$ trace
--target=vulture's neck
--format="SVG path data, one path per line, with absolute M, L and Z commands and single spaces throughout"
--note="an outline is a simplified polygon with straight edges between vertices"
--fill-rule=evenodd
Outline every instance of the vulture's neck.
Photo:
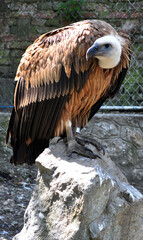
M 117 54 L 115 55 L 114 55 L 110 57 L 100 57 L 98 58 L 99 62 L 99 66 L 104 69 L 109 69 L 113 68 L 118 65 L 118 64 L 120 61 L 120 56 L 121 55 Z

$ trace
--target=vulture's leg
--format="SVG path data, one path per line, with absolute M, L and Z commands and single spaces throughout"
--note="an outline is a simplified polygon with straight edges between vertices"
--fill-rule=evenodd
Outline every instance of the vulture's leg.
M 89 143 L 96 147 L 97 150 L 100 151 L 102 150 L 103 151 L 103 155 L 105 155 L 105 150 L 103 146 L 96 140 L 89 137 L 85 135 L 84 136 L 82 135 L 78 132 L 76 132 L 75 138 L 78 143 L 82 145 L 85 145 L 86 143 L 89 144 Z
M 76 153 L 83 156 L 91 158 L 97 158 L 97 157 L 101 159 L 101 157 L 97 154 L 93 153 L 93 151 L 89 149 L 85 146 L 84 145 L 77 142 L 74 137 L 72 129 L 71 123 L 69 120 L 67 128 L 67 138 L 68 150 L 68 154 L 69 156 L 73 154 L 71 153 Z

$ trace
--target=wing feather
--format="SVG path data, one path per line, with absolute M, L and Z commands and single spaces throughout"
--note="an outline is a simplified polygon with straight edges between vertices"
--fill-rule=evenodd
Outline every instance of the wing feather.
M 40 144 L 38 139 L 50 139 L 54 134 L 55 129 L 64 105 L 71 95 L 74 89 L 81 89 L 88 78 L 88 71 L 90 71 L 90 63 L 84 72 L 84 65 L 80 63 L 80 58 L 84 55 L 86 55 L 87 43 L 78 50 L 77 51 L 77 46 L 79 46 L 79 41 L 78 37 L 81 33 L 80 27 L 75 31 L 75 27 L 69 27 L 43 35 L 43 36 L 36 40 L 26 51 L 22 58 L 16 74 L 17 85 L 16 85 L 14 97 L 14 108 L 11 121 L 8 128 L 7 139 L 8 140 L 9 133 L 11 133 L 11 144 L 14 150 L 14 158 L 18 157 L 20 149 L 30 149 L 29 144 L 31 145 L 31 151 L 35 151 L 34 142 L 36 144 Z M 23 160 L 10 160 L 13 162 L 19 161 L 19 163 L 25 161 L 26 157 L 24 154 Z M 76 72 L 73 66 L 76 61 Z M 73 30 L 77 34 L 75 35 L 71 34 Z M 30 155 L 30 150 L 28 150 L 27 155 Z M 71 45 L 74 41 L 74 47 Z M 73 40 L 72 42 L 71 36 L 73 36 Z M 39 150 L 37 150 L 38 154 Z
M 87 20 L 44 34 L 37 39 L 31 46 L 29 46 L 22 58 L 18 68 L 15 80 L 17 81 L 14 97 L 14 107 L 8 129 L 6 140 L 7 142 L 9 134 L 11 134 L 11 144 L 14 150 L 14 157 L 11 161 L 15 163 L 17 162 L 22 163 L 26 161 L 26 156 L 22 159 L 20 151 L 24 152 L 28 148 L 26 155 L 32 159 L 27 161 L 33 163 L 34 159 L 40 152 L 40 140 L 42 140 L 41 144 L 44 144 L 41 149 L 48 145 L 48 140 L 55 135 L 54 134 L 55 129 L 60 132 L 56 127 L 61 115 L 63 107 L 70 98 L 74 101 L 71 95 L 81 91 L 86 83 L 92 70 L 93 63 L 97 60 L 90 59 L 86 61 L 86 51 L 94 42 L 96 38 L 104 36 L 106 28 L 106 34 L 115 33 L 117 32 L 109 25 L 101 21 L 91 20 Z M 114 89 L 108 89 L 108 90 L 92 108 L 89 118 L 93 115 L 107 97 L 115 92 L 119 85 L 117 84 Z M 113 82 L 118 79 L 118 75 L 127 64 L 123 63 L 118 72 L 114 76 Z M 123 62 L 128 60 L 125 52 Z M 97 82 L 97 86 L 97 90 L 100 82 Z M 120 74 L 119 79 L 124 75 Z M 19 156 L 21 160 L 17 160 Z M 30 156 L 34 154 L 34 157 Z
M 27 87 L 26 92 L 24 89 L 24 95 L 20 100 L 20 96 L 16 90 L 14 95 L 19 95 L 17 102 L 17 96 L 15 98 L 15 105 L 16 109 L 26 106 L 28 100 L 28 104 L 41 100 L 54 98 L 52 97 L 68 94 L 75 88 L 76 83 L 76 79 L 72 79 L 74 74 L 73 75 L 73 71 L 75 71 L 77 75 L 84 72 L 89 70 L 91 63 L 86 61 L 85 55 L 91 41 L 89 43 L 88 36 L 85 30 L 85 36 L 82 36 L 84 28 L 92 24 L 87 22 L 87 26 L 82 23 L 79 25 L 72 25 L 68 27 L 53 31 L 49 33 L 45 34 L 37 39 L 26 51 L 22 58 L 16 74 L 16 80 L 18 79 L 17 85 L 21 86 L 20 81 L 25 81 L 25 88 Z M 48 90 L 45 96 L 41 96 L 38 89 L 42 87 L 40 86 L 44 86 Z M 34 97 L 26 99 L 29 92 L 33 93 L 35 88 L 38 92 Z M 18 92 L 19 90 L 18 86 L 17 88 Z M 73 81 L 71 84 L 71 80 Z M 57 83 L 58 85 L 54 84 Z

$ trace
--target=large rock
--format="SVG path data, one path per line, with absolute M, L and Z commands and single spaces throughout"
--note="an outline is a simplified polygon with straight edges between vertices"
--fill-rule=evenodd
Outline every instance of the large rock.
M 127 180 L 120 170 L 116 166 L 107 155 L 101 157 L 103 159 L 89 159 L 73 154 L 71 158 L 67 157 L 65 146 L 62 141 L 61 142 L 51 145 L 51 149 L 47 149 L 38 157 L 36 161 L 39 169 L 37 178 L 37 182 L 28 207 L 25 213 L 24 220 L 24 226 L 21 232 L 14 237 L 13 240 L 98 240 L 138 240 L 143 240 L 143 226 L 142 222 L 143 216 L 143 197 L 141 193 L 132 186 L 128 184 Z

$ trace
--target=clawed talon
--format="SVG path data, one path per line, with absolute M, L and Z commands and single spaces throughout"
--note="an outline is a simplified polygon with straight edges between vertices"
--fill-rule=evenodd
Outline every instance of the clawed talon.
M 103 155 L 105 155 L 105 149 L 104 148 L 98 141 L 87 136 L 82 136 L 78 133 L 77 132 L 75 138 L 78 143 L 84 146 L 86 143 L 90 144 L 89 143 L 96 147 L 98 151 L 102 151 L 101 150 L 103 151 Z
M 102 159 L 101 156 L 96 153 L 93 152 L 90 147 L 92 146 L 89 146 L 88 148 L 87 143 L 89 144 L 89 143 L 96 147 L 97 150 L 100 151 L 102 150 L 103 151 L 103 155 L 105 155 L 105 150 L 104 148 L 98 141 L 91 138 L 87 136 L 83 136 L 79 133 L 76 132 L 75 136 L 74 137 L 73 131 L 70 124 L 68 125 L 67 126 L 67 136 L 62 138 L 64 142 L 67 146 L 68 150 L 68 156 L 71 157 L 72 157 L 72 153 L 76 153 L 83 156 L 90 158 L 98 158 Z
M 100 156 L 97 154 L 96 154 L 90 149 L 83 145 L 83 142 L 82 145 L 80 140 L 80 143 L 76 142 L 76 140 L 72 139 L 74 140 L 70 140 L 68 143 L 68 156 L 72 157 L 72 153 L 76 153 L 83 156 L 90 158 L 100 158 L 101 160 L 101 156 Z

